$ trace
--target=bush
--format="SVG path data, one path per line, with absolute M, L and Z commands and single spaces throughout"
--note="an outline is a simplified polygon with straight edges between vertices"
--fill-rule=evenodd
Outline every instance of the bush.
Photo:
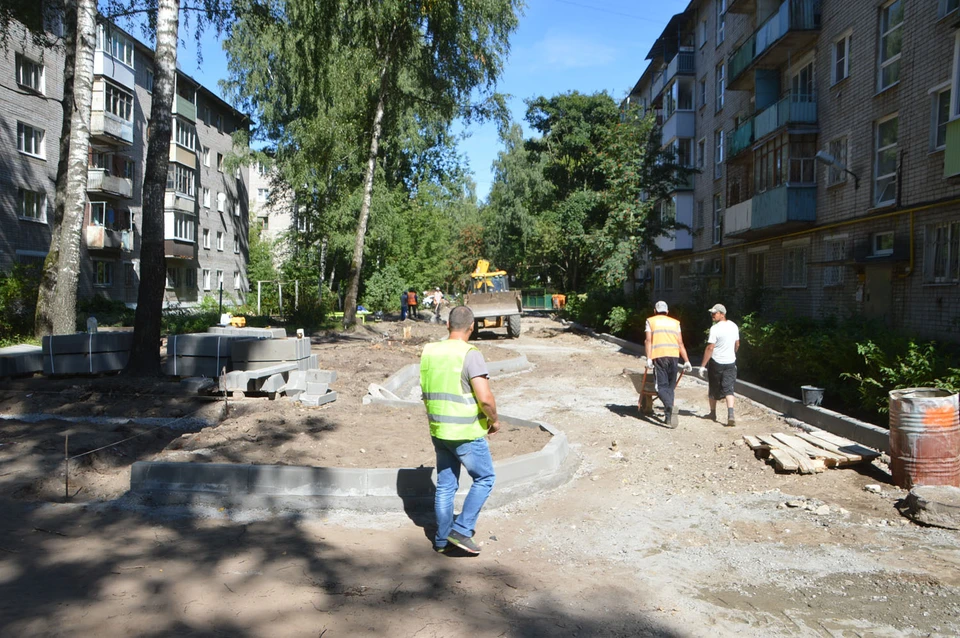
M 366 280 L 362 304 L 368 311 L 399 312 L 400 306 L 399 296 L 401 291 L 406 290 L 407 286 L 395 265 L 389 265 L 376 272 Z
M 622 334 L 627 324 L 630 314 L 626 309 L 621 306 L 617 306 L 612 308 L 607 319 L 606 319 L 603 324 L 609 327 L 611 334 L 618 335 Z
M 0 273 L 0 340 L 16 343 L 25 335 L 32 335 L 41 273 L 39 268 L 15 265 L 10 273 Z
M 132 326 L 135 318 L 135 310 L 128 308 L 123 301 L 111 300 L 99 295 L 78 300 L 77 317 L 77 331 L 86 331 L 87 319 L 92 316 L 96 318 L 99 326 Z

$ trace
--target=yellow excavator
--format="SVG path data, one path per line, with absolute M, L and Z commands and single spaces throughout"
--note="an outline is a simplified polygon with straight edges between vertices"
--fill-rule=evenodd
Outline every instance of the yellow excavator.
M 519 337 L 521 330 L 522 299 L 520 291 L 510 291 L 506 271 L 492 269 L 488 260 L 480 259 L 471 277 L 471 286 L 465 297 L 465 305 L 471 308 L 474 314 L 476 331 L 482 328 L 495 328 L 506 327 L 508 336 L 512 338 Z

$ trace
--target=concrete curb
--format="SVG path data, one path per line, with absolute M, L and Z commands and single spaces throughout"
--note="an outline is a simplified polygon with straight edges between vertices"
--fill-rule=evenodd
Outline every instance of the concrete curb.
M 791 418 L 889 454 L 889 430 L 819 406 L 806 406 L 802 401 L 738 379 L 735 386 L 736 392 L 741 395 Z M 641 356 L 645 354 L 643 346 L 603 333 L 599 333 L 574 322 L 562 321 L 574 330 L 619 346 L 625 351 Z
M 163 505 L 214 505 L 222 507 L 295 510 L 310 509 L 346 509 L 367 512 L 429 510 L 433 507 L 435 472 L 433 467 L 370 469 L 261 465 L 250 465 L 160 462 L 135 462 L 131 469 L 131 494 L 152 504 Z M 579 462 L 570 452 L 566 435 L 549 424 L 501 415 L 501 420 L 510 425 L 543 429 L 553 436 L 541 451 L 495 462 L 497 484 L 486 506 L 495 508 L 508 504 L 531 494 L 563 484 L 574 475 Z M 461 504 L 471 484 L 470 478 L 463 474 L 457 501 Z

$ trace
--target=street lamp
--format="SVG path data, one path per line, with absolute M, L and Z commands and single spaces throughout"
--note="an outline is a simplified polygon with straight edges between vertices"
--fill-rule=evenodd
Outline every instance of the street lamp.
M 816 160 L 838 170 L 852 175 L 855 181 L 855 189 L 859 189 L 859 180 L 858 176 L 847 168 L 844 164 L 840 162 L 833 156 L 823 151 L 818 151 L 815 156 Z

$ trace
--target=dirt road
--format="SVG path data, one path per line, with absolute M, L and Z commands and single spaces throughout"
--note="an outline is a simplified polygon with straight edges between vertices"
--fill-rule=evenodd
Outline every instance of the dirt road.
M 620 372 L 639 363 L 613 346 L 571 333 L 552 320 L 525 318 L 521 339 L 483 338 L 479 343 L 489 357 L 508 358 L 521 351 L 537 368 L 493 383 L 501 412 L 548 421 L 566 432 L 582 464 L 574 480 L 560 488 L 481 515 L 477 535 L 484 547 L 479 558 L 434 555 L 423 522 L 402 513 L 378 516 L 323 511 L 311 516 L 205 510 L 157 512 L 97 503 L 82 505 L 3 500 L 0 519 L 0 636 L 98 635 L 121 636 L 645 636 L 948 636 L 960 634 L 960 533 L 907 523 L 893 506 L 905 493 L 891 485 L 883 463 L 810 475 L 777 474 L 740 443 L 740 436 L 791 429 L 771 412 L 743 401 L 738 402 L 738 428 L 725 428 L 706 419 L 705 385 L 685 377 L 677 393 L 681 427 L 674 431 L 635 417 L 636 393 Z M 400 365 L 415 358 L 415 352 L 383 354 L 367 346 L 355 364 L 338 360 L 351 391 L 384 378 L 380 364 Z M 871 483 L 882 486 L 879 494 L 863 489 Z

